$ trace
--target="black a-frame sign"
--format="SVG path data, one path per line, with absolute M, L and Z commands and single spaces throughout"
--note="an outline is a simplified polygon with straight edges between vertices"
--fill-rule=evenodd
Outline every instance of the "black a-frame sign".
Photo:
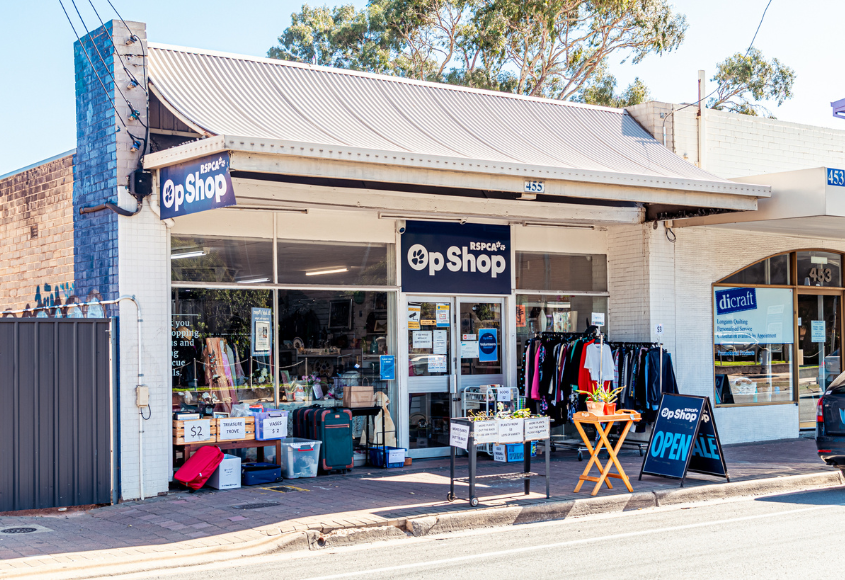
M 663 394 L 639 477 L 640 481 L 643 474 L 681 479 L 682 488 L 687 472 L 694 472 L 726 478 L 730 482 L 709 398 L 687 395 Z

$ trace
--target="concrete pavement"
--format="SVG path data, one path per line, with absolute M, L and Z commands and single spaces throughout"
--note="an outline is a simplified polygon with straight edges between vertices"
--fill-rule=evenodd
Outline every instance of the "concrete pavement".
M 0 517 L 0 531 L 9 527 L 40 526 L 47 530 L 32 534 L 0 534 L 0 577 L 49 569 L 56 566 L 83 567 L 94 561 L 127 561 L 133 558 L 149 559 L 150 554 L 160 558 L 230 552 L 260 553 L 263 549 L 279 549 L 280 535 L 311 530 L 313 541 L 334 541 L 347 530 L 364 527 L 383 530 L 382 538 L 405 529 L 420 535 L 441 529 L 446 521 L 469 528 L 468 520 L 506 524 L 532 513 L 533 520 L 570 515 L 575 497 L 580 499 L 577 513 L 631 509 L 654 506 L 660 496 L 694 499 L 697 487 L 705 497 L 727 493 L 751 493 L 763 480 L 793 475 L 823 474 L 821 478 L 788 484 L 810 486 L 838 484 L 840 474 L 818 462 L 813 440 L 800 439 L 759 444 L 727 446 L 725 453 L 732 480 L 740 485 L 718 483 L 716 478 L 693 475 L 683 495 L 664 496 L 678 487 L 678 481 L 651 477 L 635 481 L 642 460 L 636 452 L 622 455 L 622 464 L 632 478 L 637 495 L 628 494 L 621 485 L 599 493 L 599 500 L 580 501 L 589 494 L 571 492 L 585 463 L 576 461 L 574 451 L 556 451 L 552 465 L 552 502 L 539 494 L 521 495 L 522 482 L 500 481 L 479 489 L 484 508 L 471 509 L 465 501 L 444 502 L 448 486 L 448 461 L 417 462 L 411 469 L 387 470 L 357 469 L 348 475 L 286 481 L 280 491 L 271 486 L 218 492 L 176 493 L 143 502 L 132 502 L 69 515 L 54 513 L 48 517 Z M 484 472 L 513 471 L 514 466 L 482 461 L 479 470 Z M 533 488 L 543 490 L 542 479 L 537 479 Z

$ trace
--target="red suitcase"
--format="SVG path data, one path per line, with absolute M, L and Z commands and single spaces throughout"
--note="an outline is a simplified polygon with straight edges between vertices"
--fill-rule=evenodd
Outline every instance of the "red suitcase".
M 201 488 L 211 476 L 221 463 L 224 457 L 224 453 L 216 446 L 204 446 L 197 450 L 174 475 L 174 479 L 182 483 L 192 489 L 197 490 Z

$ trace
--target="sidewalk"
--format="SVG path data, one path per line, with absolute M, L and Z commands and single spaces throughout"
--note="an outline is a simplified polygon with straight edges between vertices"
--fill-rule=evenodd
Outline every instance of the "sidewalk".
M 334 529 L 370 526 L 401 525 L 405 518 L 495 507 L 545 503 L 543 477 L 533 479 L 531 496 L 522 495 L 522 482 L 502 480 L 478 486 L 481 505 L 474 509 L 465 501 L 445 502 L 449 481 L 449 459 L 414 462 L 413 467 L 393 470 L 358 468 L 347 475 L 285 481 L 278 485 L 225 491 L 203 490 L 196 493 L 179 492 L 141 502 L 132 502 L 76 513 L 56 512 L 49 516 L 31 517 L 0 516 L 0 529 L 36 527 L 37 533 L 0 534 L 0 574 L 15 569 L 60 563 L 71 563 L 95 556 L 95 551 L 111 550 L 111 557 L 172 549 L 174 543 L 181 542 L 185 549 L 239 544 L 293 531 L 316 530 L 325 533 Z M 836 471 L 819 462 L 813 439 L 797 439 L 773 442 L 724 447 L 731 482 Z M 565 450 L 552 453 L 551 492 L 553 500 L 589 498 L 590 485 L 577 495 L 572 492 L 586 463 L 578 461 L 574 451 Z M 679 481 L 647 476 L 637 481 L 642 460 L 636 451 L 624 451 L 619 457 L 637 493 L 679 488 Z M 479 474 L 520 470 L 521 464 L 498 464 L 486 459 L 479 459 Z M 719 483 L 721 479 L 693 474 L 687 478 L 685 487 Z M 614 479 L 614 490 L 602 489 L 598 497 L 628 493 L 621 482 Z M 544 473 L 542 457 L 538 457 L 531 470 Z M 459 475 L 466 475 L 466 458 L 458 460 Z M 466 485 L 457 488 L 458 497 L 467 497 Z M 278 492 L 267 488 L 283 486 Z

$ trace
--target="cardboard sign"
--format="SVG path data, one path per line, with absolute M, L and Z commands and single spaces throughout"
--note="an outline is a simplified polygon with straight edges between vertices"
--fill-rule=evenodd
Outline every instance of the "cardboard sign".
M 498 423 L 494 420 L 487 421 L 479 421 L 473 422 L 474 434 L 474 440 L 476 444 L 495 443 L 498 439 Z
M 538 440 L 550 438 L 550 420 L 547 416 L 542 418 L 529 418 L 524 420 L 524 436 L 525 440 Z
M 457 447 L 466 450 L 468 446 L 468 442 L 470 429 L 470 426 L 456 423 L 450 423 L 450 446 Z
M 524 419 L 502 419 L 497 420 L 498 426 L 498 438 L 497 443 L 516 443 L 523 442 L 524 426 Z
M 184 439 L 185 443 L 190 443 L 206 441 L 211 438 L 211 420 L 207 419 L 202 420 L 185 421 L 184 426 Z
M 245 418 L 232 418 L 222 419 L 218 419 L 218 440 L 237 440 L 246 438 L 246 423 Z
M 688 471 L 724 477 L 729 480 L 712 412 L 708 398 L 686 395 L 664 394 L 662 398 L 639 478 L 646 474 L 682 479 L 681 487 Z

